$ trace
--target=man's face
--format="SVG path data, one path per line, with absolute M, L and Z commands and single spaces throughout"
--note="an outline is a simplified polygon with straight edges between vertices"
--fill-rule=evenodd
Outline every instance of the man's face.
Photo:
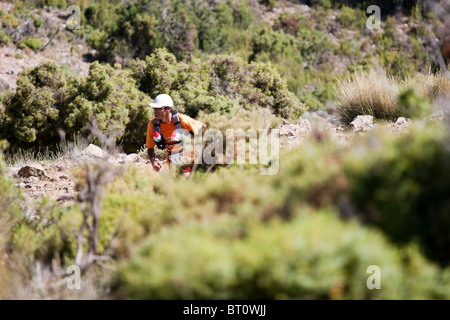
M 164 107 L 162 108 L 154 108 L 154 112 L 155 118 L 163 122 L 167 122 L 171 120 L 170 119 L 171 113 L 170 114 L 171 107 Z

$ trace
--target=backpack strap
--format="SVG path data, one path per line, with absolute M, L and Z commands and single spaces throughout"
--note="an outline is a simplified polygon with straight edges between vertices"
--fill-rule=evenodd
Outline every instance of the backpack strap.
M 157 133 L 161 134 L 160 125 L 160 120 L 156 119 L 155 118 L 154 125 L 154 131 L 159 132 Z
M 176 113 L 174 114 L 173 115 L 173 119 L 175 127 L 175 129 L 181 132 L 182 130 L 183 129 L 179 120 L 178 114 Z
M 172 115 L 175 127 L 176 130 L 182 132 L 183 130 L 183 129 L 179 120 L 178 113 L 180 112 L 177 110 L 171 110 Z M 188 132 L 192 135 L 190 136 L 194 136 L 193 132 L 191 131 Z
M 160 120 L 156 119 L 155 118 L 154 125 L 154 132 L 158 132 L 159 133 L 161 137 L 161 141 L 159 142 L 155 142 L 158 148 L 162 150 L 165 149 L 165 145 L 166 145 L 164 138 L 161 132 L 160 125 Z

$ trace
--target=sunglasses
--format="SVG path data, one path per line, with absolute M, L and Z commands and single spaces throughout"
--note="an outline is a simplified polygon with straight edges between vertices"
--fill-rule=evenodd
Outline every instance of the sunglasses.
M 169 110 L 171 107 L 164 107 L 162 108 L 158 108 L 154 109 L 154 112 L 157 112 Z

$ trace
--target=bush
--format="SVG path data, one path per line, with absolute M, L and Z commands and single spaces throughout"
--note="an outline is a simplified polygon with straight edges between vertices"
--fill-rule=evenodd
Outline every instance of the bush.
M 60 73 L 60 69 L 53 63 L 47 62 L 33 69 L 23 71 L 19 76 L 17 82 L 17 89 L 15 93 L 10 92 L 4 97 L 5 113 L 6 118 L 2 130 L 3 138 L 8 139 L 14 148 L 23 147 L 42 146 L 55 145 L 59 140 L 57 130 L 59 126 L 58 124 L 59 110 L 66 102 L 66 82 Z
M 42 43 L 40 39 L 32 37 L 26 37 L 20 41 L 17 46 L 20 50 L 21 49 L 29 48 L 35 51 L 37 51 L 41 49 L 42 47 Z
M 159 2 L 149 0 L 130 4 L 93 4 L 84 10 L 88 23 L 95 29 L 90 33 L 91 43 L 99 52 L 98 58 L 104 61 L 114 61 L 117 56 L 125 60 L 136 58 L 144 59 L 148 55 L 152 53 L 158 48 L 166 48 L 180 60 L 189 60 L 191 55 L 200 51 L 207 53 L 215 52 L 226 40 L 225 34 L 219 30 L 219 26 L 216 15 L 208 4 L 198 0 L 187 2 L 170 1 L 164 4 Z
M 367 19 L 364 11 L 356 9 L 355 10 L 350 8 L 346 6 L 343 6 L 337 19 L 344 28 L 359 29 L 362 31 L 364 28 L 365 23 Z
M 6 167 L 3 156 L 3 151 L 7 146 L 7 142 L 3 140 L 0 140 L 0 204 L 2 209 L 0 215 L 0 252 L 4 252 L 7 247 L 14 219 L 19 217 L 21 212 L 20 206 L 20 202 L 22 199 L 21 192 L 13 187 L 13 183 L 6 177 Z
M 10 41 L 10 40 L 9 36 L 2 30 L 0 30 L 0 46 L 8 45 Z
M 43 22 L 43 19 L 40 17 L 33 17 L 33 23 L 36 29 L 36 30 L 40 30 L 38 29 L 42 26 Z
M 155 97 L 159 94 L 165 93 L 169 93 L 170 89 L 177 78 L 177 61 L 174 55 L 163 49 L 157 49 L 154 54 L 148 55 L 144 61 L 138 59 L 133 61 L 132 70 L 132 77 L 137 80 L 138 88 L 147 94 L 151 97 Z
M 18 223 L 13 226 L 10 242 L 11 250 L 17 259 L 20 259 L 22 266 L 30 272 L 34 266 L 35 261 L 45 264 L 51 264 L 52 260 L 56 259 L 66 265 L 72 265 L 76 256 L 77 244 L 74 232 L 79 226 L 73 222 L 80 213 L 75 210 L 59 209 L 44 199 L 41 203 L 38 203 L 36 213 L 37 219 L 31 219 L 23 215 Z
M 373 134 L 368 138 L 371 147 L 365 147 L 364 156 L 353 151 L 346 165 L 345 169 L 352 182 L 351 196 L 363 220 L 378 226 L 396 242 L 403 243 L 415 240 L 419 243 L 427 256 L 445 265 L 449 265 L 450 231 L 450 202 L 447 195 L 449 187 L 450 155 L 448 147 L 449 137 L 448 133 L 442 132 L 441 128 L 422 128 L 418 126 L 410 129 L 410 133 L 404 136 L 396 137 L 391 137 L 387 135 Z
M 16 28 L 19 24 L 14 16 L 10 14 L 6 14 L 8 15 L 3 15 L 1 18 L 3 27 L 6 28 L 7 28 L 10 23 L 12 28 Z
M 381 235 L 373 231 L 362 228 L 355 223 L 344 223 L 327 211 L 309 215 L 299 216 L 288 223 L 278 221 L 241 223 L 229 216 L 221 216 L 207 222 L 193 222 L 171 228 L 163 233 L 152 236 L 139 248 L 134 257 L 120 268 L 113 287 L 123 298 L 140 299 L 382 299 L 447 298 L 450 294 L 445 275 L 440 275 L 437 268 L 424 262 L 420 263 L 420 269 L 415 263 L 421 260 L 420 255 L 414 250 L 403 255 L 389 245 Z M 366 288 L 367 267 L 373 264 L 380 266 L 383 273 L 383 290 L 370 290 Z M 401 262 L 404 255 L 406 262 Z
M 13 186 L 13 182 L 8 179 L 6 175 L 6 168 L 3 157 L 3 150 L 6 148 L 7 144 L 4 140 L 0 140 L 0 204 L 1 208 L 0 215 L 0 280 L 2 283 L 0 290 L 0 297 L 4 298 L 9 291 L 14 285 L 11 280 L 11 273 L 13 266 L 11 265 L 10 252 L 10 240 L 14 223 L 21 217 L 21 209 L 20 204 L 23 199 L 20 190 L 19 190 Z
M 211 55 L 205 63 L 193 58 L 190 63 L 177 63 L 174 56 L 162 49 L 147 57 L 145 62 L 140 60 L 134 63 L 132 75 L 137 81 L 139 88 L 152 97 L 162 93 L 168 93 L 172 95 L 176 104 L 174 108 L 182 110 L 194 118 L 200 110 L 208 112 L 220 111 L 225 113 L 236 102 L 248 110 L 259 107 L 268 108 L 277 115 L 296 117 L 302 113 L 305 109 L 292 93 L 288 91 L 286 83 L 276 70 L 268 65 L 260 63 L 254 63 L 248 64 L 238 57 L 221 55 Z
M 127 72 L 118 68 L 113 68 L 108 65 L 101 65 L 97 62 L 93 62 L 90 66 L 88 77 L 80 82 L 77 87 L 77 91 L 71 94 L 72 101 L 64 108 L 61 111 L 61 121 L 63 121 L 63 127 L 69 136 L 80 131 L 85 125 L 94 120 L 97 124 L 99 129 L 104 132 L 114 132 L 115 140 L 121 144 L 125 152 L 136 152 L 145 142 L 146 128 L 151 115 L 147 112 L 148 108 L 149 99 L 138 90 Z M 141 117 L 137 119 L 137 114 Z
M 18 87 L 15 93 L 10 93 L 4 98 L 5 112 L 5 120 L 1 133 L 3 137 L 14 143 L 14 147 L 33 148 L 48 146 L 52 148 L 56 148 L 60 140 L 58 129 L 63 129 L 69 139 L 81 131 L 85 126 L 94 120 L 103 132 L 115 132 L 116 141 L 122 143 L 125 152 L 136 152 L 145 142 L 146 128 L 151 115 L 147 113 L 149 99 L 138 90 L 126 71 L 108 66 L 103 66 L 96 62 L 90 65 L 89 75 L 86 79 L 66 78 L 62 76 L 61 69 L 53 63 L 47 62 L 33 69 L 20 74 L 17 83 Z M 86 136 L 86 132 L 81 133 Z

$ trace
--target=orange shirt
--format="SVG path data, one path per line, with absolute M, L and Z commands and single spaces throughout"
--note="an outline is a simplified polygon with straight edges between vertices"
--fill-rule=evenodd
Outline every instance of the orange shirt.
M 178 113 L 178 117 L 182 128 L 186 130 L 194 133 L 194 135 L 197 135 L 202 126 L 202 123 L 186 115 Z M 171 122 L 165 123 L 160 122 L 160 127 L 161 133 L 165 141 L 169 143 L 177 141 L 172 140 L 172 134 L 175 130 L 174 122 L 172 117 Z M 153 118 L 149 123 L 147 128 L 146 147 L 149 148 L 153 148 L 157 145 L 153 139 L 154 128 L 154 124 L 155 118 Z
M 178 113 L 178 117 L 182 128 L 197 135 L 199 131 L 202 127 L 202 123 L 184 114 Z M 160 127 L 161 133 L 165 141 L 168 143 L 177 142 L 172 139 L 172 134 L 175 130 L 173 116 L 169 123 L 164 123 L 160 122 Z M 154 125 L 155 117 L 149 123 L 147 128 L 146 147 L 153 149 L 156 145 L 156 144 L 153 138 L 154 129 Z

